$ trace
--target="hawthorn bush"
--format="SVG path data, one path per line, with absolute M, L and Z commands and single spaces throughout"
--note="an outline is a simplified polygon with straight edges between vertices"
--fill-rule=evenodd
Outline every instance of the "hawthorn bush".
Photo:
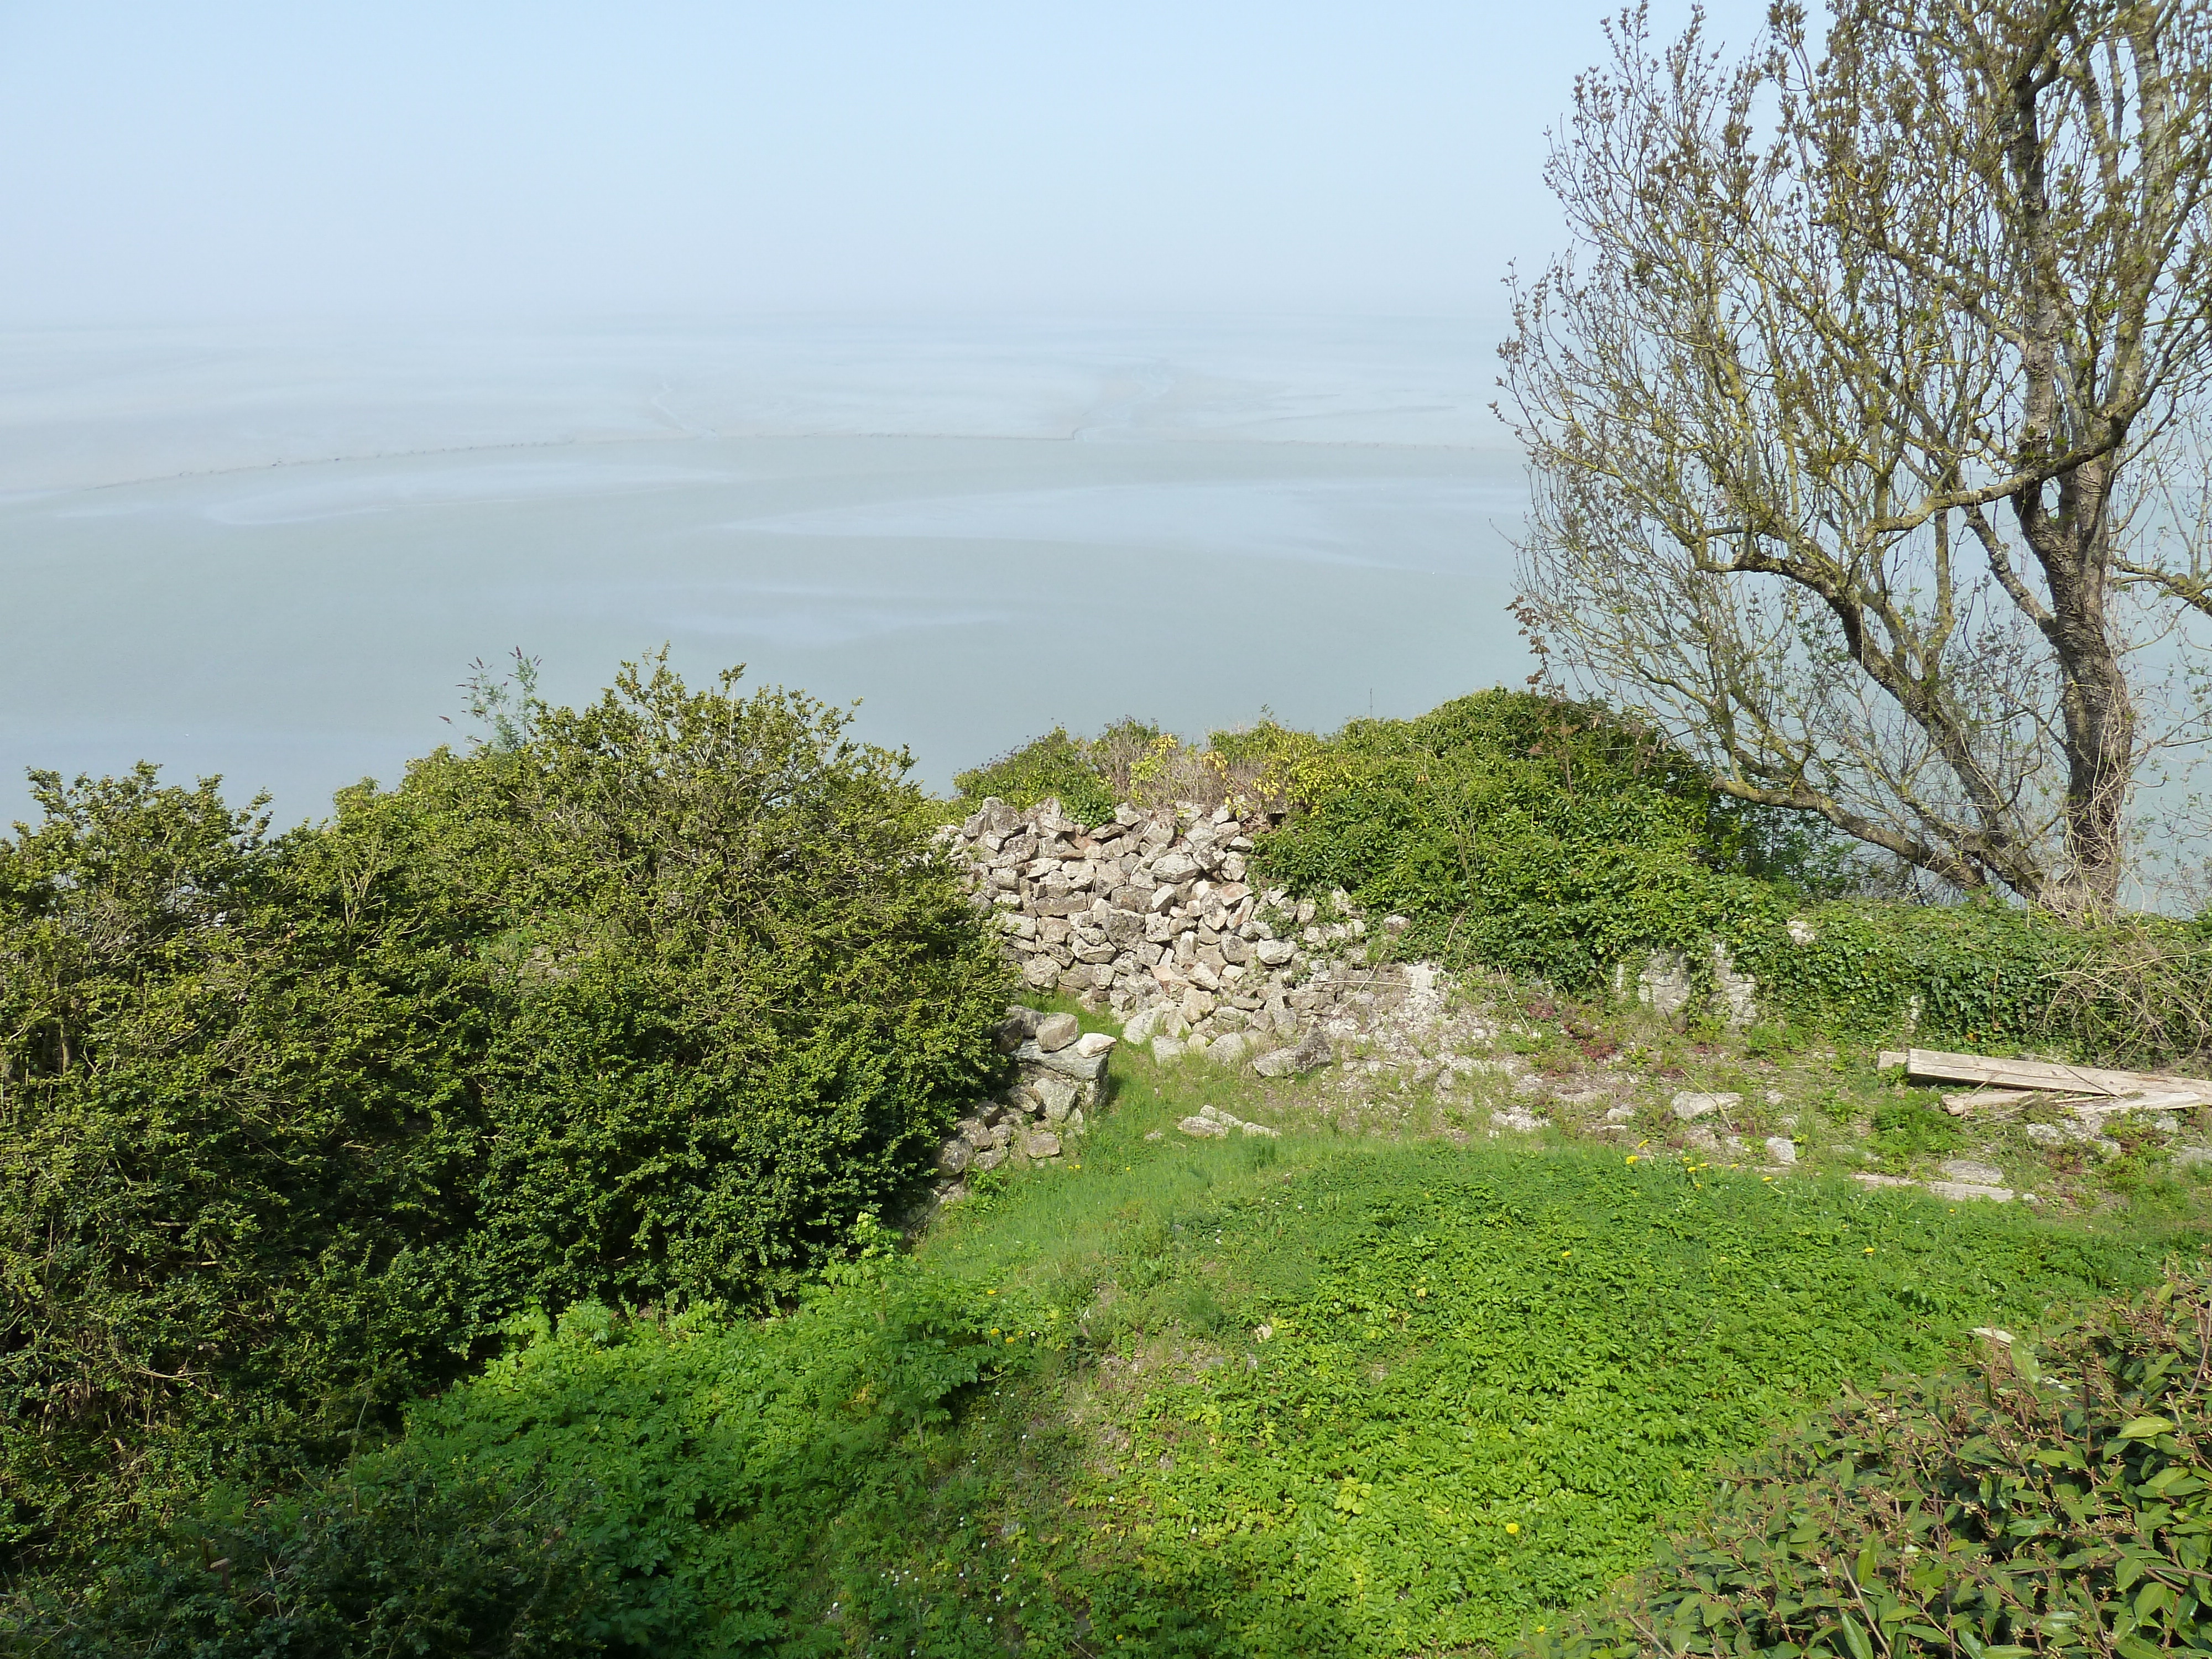
M 214 786 L 165 787 L 146 765 L 118 780 L 33 779 L 44 819 L 0 846 L 0 1564 L 26 1568 L 82 1551 L 221 1479 L 250 1490 L 337 1457 L 394 1424 L 398 1406 L 482 1364 L 518 1315 L 598 1297 L 615 1305 L 763 1304 L 787 1297 L 865 1212 L 897 1201 L 922 1176 L 943 1124 L 988 1080 L 1007 974 L 932 835 L 935 815 L 899 755 L 846 741 L 844 714 L 793 693 L 690 690 L 658 661 L 577 711 L 528 702 L 515 739 L 416 762 L 397 789 L 349 788 L 329 822 L 272 838 L 258 807 L 231 811 Z

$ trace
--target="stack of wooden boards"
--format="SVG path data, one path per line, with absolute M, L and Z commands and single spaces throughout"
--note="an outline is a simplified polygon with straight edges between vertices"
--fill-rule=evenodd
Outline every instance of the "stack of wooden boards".
M 1974 1085 L 1970 1091 L 1946 1096 L 1946 1110 L 1960 1116 L 1979 1109 L 2000 1109 L 2033 1103 L 2067 1107 L 2085 1120 L 2129 1111 L 2166 1112 L 2212 1105 L 2212 1081 L 2166 1074 L 2145 1073 L 2033 1060 L 2004 1059 L 1918 1049 L 1881 1052 L 1877 1061 L 1883 1069 L 1902 1067 L 1910 1081 Z

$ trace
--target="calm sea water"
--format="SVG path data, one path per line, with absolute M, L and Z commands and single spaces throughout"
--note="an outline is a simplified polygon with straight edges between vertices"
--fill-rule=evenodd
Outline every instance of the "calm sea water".
M 24 811 L 23 768 L 103 772 L 148 757 L 177 777 L 219 772 L 234 797 L 270 788 L 285 820 L 316 815 L 345 781 L 395 776 L 404 759 L 452 737 L 467 663 L 520 646 L 544 659 L 547 692 L 588 696 L 622 660 L 664 643 L 690 677 L 743 662 L 751 678 L 860 704 L 861 735 L 911 749 L 930 784 L 1060 722 L 1081 730 L 1131 713 L 1189 734 L 1273 713 L 1322 727 L 1366 712 L 1403 714 L 1528 672 L 1510 618 L 1510 532 L 1525 499 L 1519 466 L 1490 414 L 1489 333 L 1471 325 L 1158 326 L 804 326 L 264 334 L 57 331 L 0 337 L 0 556 L 7 578 L 0 680 L 0 817 Z

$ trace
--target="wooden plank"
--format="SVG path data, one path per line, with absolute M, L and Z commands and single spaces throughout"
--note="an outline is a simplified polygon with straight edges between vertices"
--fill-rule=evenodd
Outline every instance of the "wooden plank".
M 2212 1097 L 2212 1081 L 2039 1061 L 2002 1059 L 1914 1048 L 1906 1052 L 1905 1069 L 1909 1077 L 1920 1081 L 1972 1084 L 2023 1091 L 2042 1091 L 2105 1096 L 2203 1091 Z

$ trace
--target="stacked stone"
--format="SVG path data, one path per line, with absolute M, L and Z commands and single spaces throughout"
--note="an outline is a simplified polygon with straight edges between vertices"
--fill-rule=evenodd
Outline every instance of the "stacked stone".
M 1097 1111 L 1100 1086 L 1115 1037 L 1102 1033 L 1081 1034 L 1073 1015 L 1044 1015 L 1018 1006 L 1009 1008 L 995 1035 L 999 1048 L 1015 1060 L 1017 1080 L 998 1096 L 970 1106 L 940 1146 L 937 1164 L 941 1175 L 957 1178 L 970 1170 L 988 1170 L 1006 1164 L 1019 1167 L 1056 1160 L 1074 1149 Z
M 1225 1063 L 1270 1050 L 1295 1034 L 1316 997 L 1301 988 L 1318 970 L 1302 942 L 1322 948 L 1358 938 L 1364 926 L 1357 921 L 1317 923 L 1311 902 L 1293 906 L 1281 889 L 1256 893 L 1245 878 L 1253 835 L 1269 824 L 1264 814 L 1243 819 L 1225 807 L 1210 811 L 1121 805 L 1109 821 L 1089 827 L 1067 817 L 1053 800 L 1020 812 L 994 797 L 958 830 L 959 842 L 974 861 L 980 895 L 1000 911 L 1008 947 L 1032 988 L 1064 990 L 1126 1018 L 1128 1040 L 1176 1045 L 1163 1057 L 1202 1048 Z

